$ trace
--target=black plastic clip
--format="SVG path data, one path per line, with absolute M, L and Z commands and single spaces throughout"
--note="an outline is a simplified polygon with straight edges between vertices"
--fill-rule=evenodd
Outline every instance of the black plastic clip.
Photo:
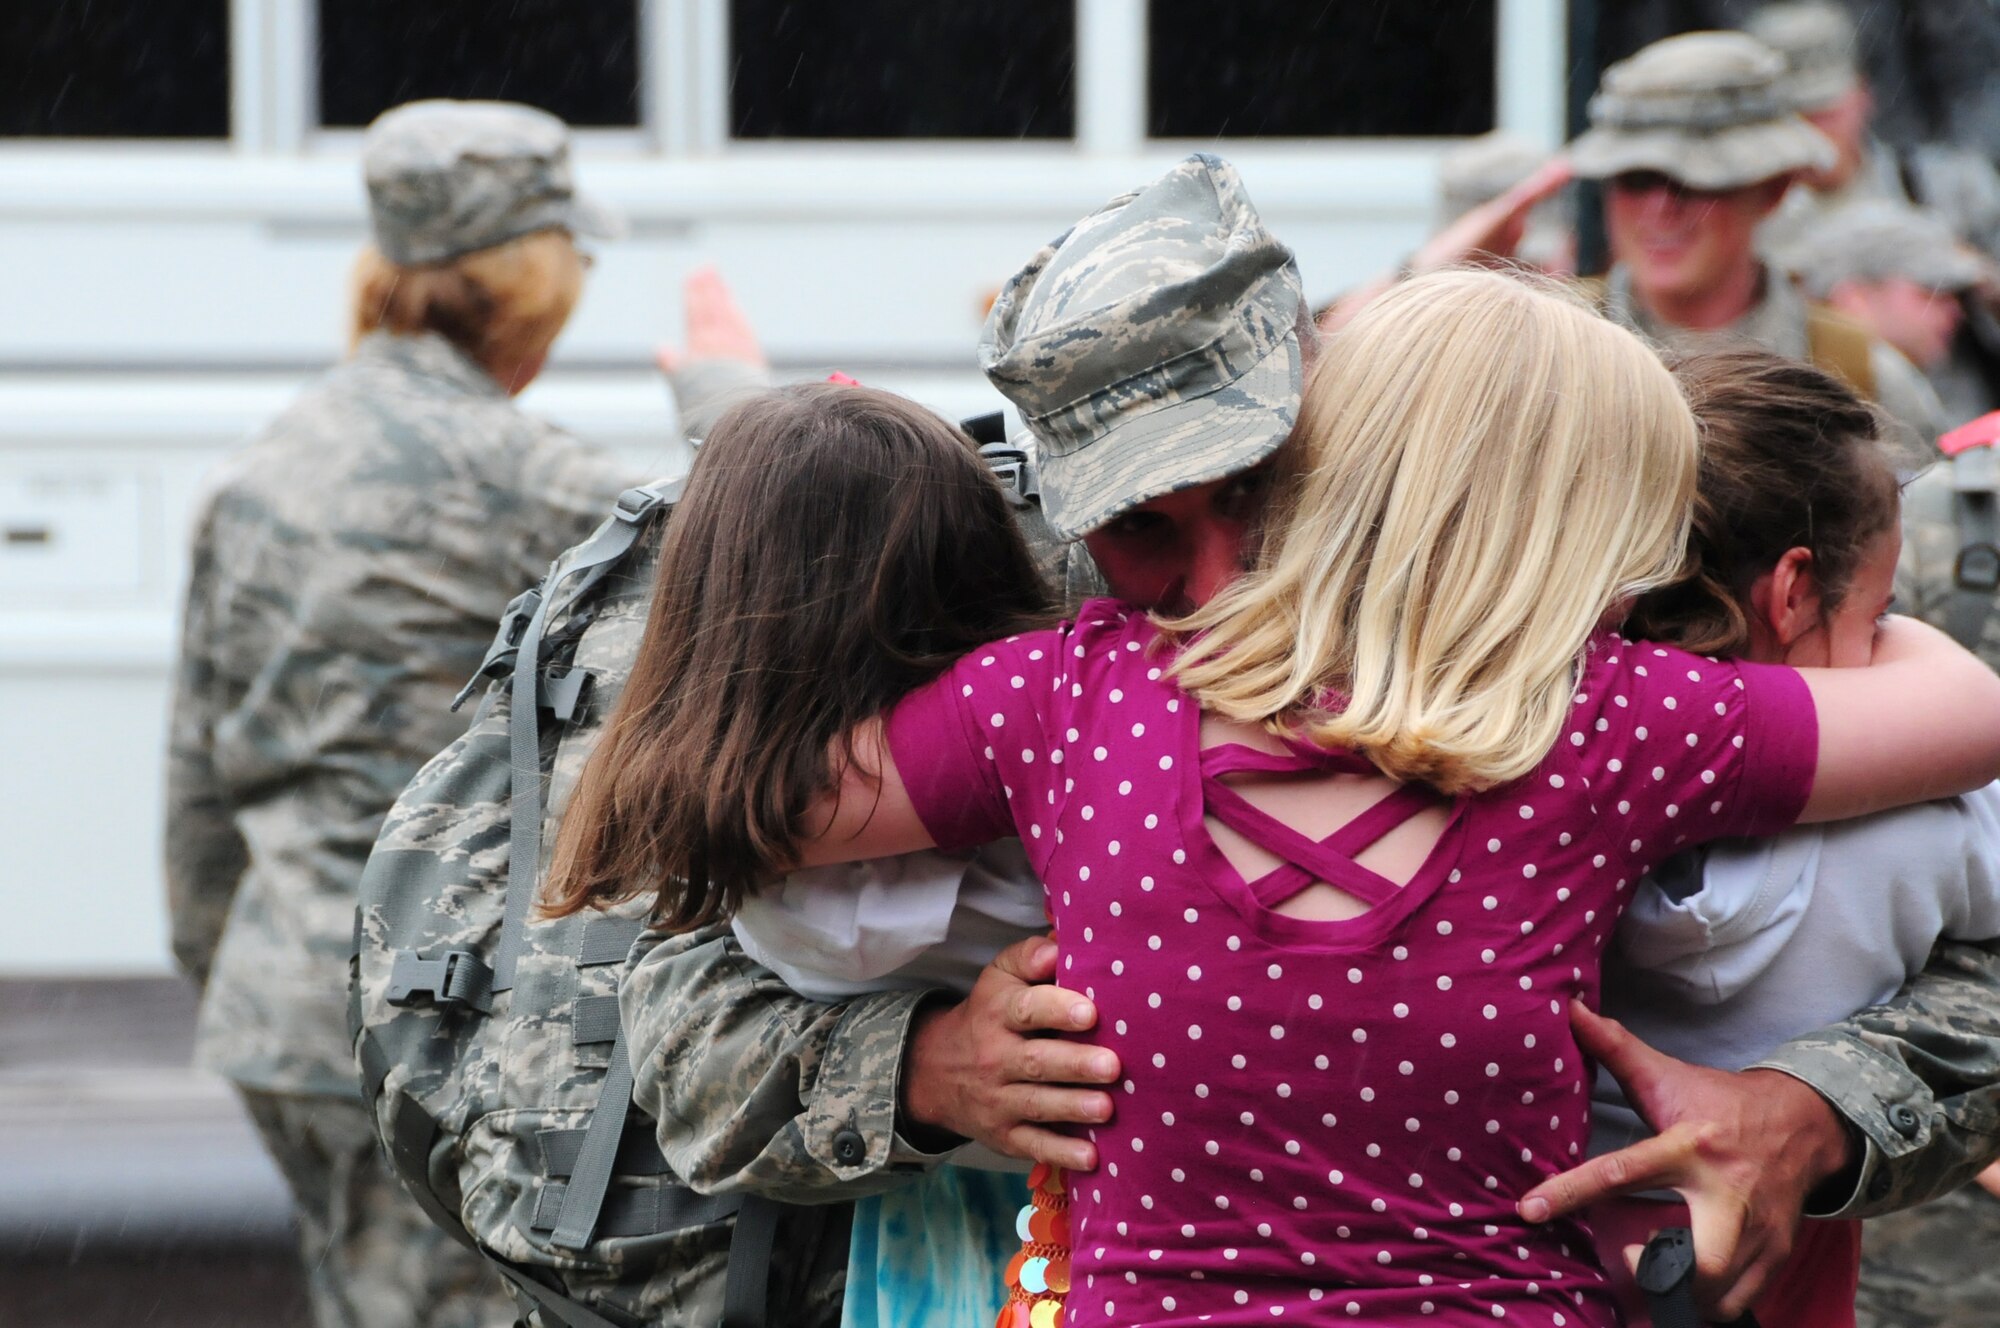
M 1963 547 L 1957 556 L 1954 572 L 1955 584 L 1962 589 L 1986 593 L 2000 590 L 2000 550 L 1990 543 L 1979 543 Z
M 1696 1260 L 1692 1233 L 1688 1227 L 1672 1227 L 1657 1232 L 1645 1246 L 1636 1269 L 1636 1283 L 1647 1298 L 1649 1315 L 1654 1328 L 1701 1328 L 1704 1323 L 1695 1301 L 1693 1287 Z M 1726 1328 L 1758 1328 L 1755 1316 L 1747 1312 Z
M 495 637 L 479 667 L 454 699 L 450 709 L 456 713 L 483 681 L 503 677 L 511 672 L 521 638 L 541 603 L 540 588 L 531 588 L 516 596 L 503 611 Z
M 476 953 L 455 949 L 433 959 L 423 958 L 414 951 L 402 950 L 395 953 L 385 999 L 390 1005 L 405 1008 L 428 1004 L 446 1007 L 460 1006 L 474 1009 L 483 1014 L 491 1012 L 493 972 Z

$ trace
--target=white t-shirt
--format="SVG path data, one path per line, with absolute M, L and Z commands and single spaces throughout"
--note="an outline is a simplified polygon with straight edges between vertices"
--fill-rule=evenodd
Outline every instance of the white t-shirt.
M 746 953 L 809 999 L 834 1002 L 871 991 L 942 987 L 966 994 L 998 952 L 1014 942 L 1049 930 L 1044 894 L 1018 839 L 1005 839 L 964 854 L 925 850 L 895 857 L 803 870 L 747 897 L 731 925 Z M 982 1170 L 1026 1172 L 1029 1164 L 974 1143 L 953 1150 L 952 1162 Z
M 968 993 L 981 972 L 1006 945 L 1049 930 L 1042 885 L 1030 868 L 1018 839 L 1007 839 L 965 854 L 926 850 L 895 857 L 803 870 L 747 897 L 732 926 L 746 953 L 804 996 L 829 1003 L 871 991 L 941 987 Z
M 1970 794 L 1839 822 L 1801 827 L 1769 840 L 1720 842 L 1672 859 L 1640 884 L 1605 966 L 1603 1008 L 1653 1047 L 1686 1061 L 1730 1071 L 1752 1065 L 1792 1037 L 1843 1020 L 1861 1008 L 1886 1001 L 1923 968 L 1938 939 L 1985 941 L 2000 935 L 2000 783 Z M 1602 1069 L 1594 1091 L 1592 1155 L 1610 1151 L 1650 1134 Z

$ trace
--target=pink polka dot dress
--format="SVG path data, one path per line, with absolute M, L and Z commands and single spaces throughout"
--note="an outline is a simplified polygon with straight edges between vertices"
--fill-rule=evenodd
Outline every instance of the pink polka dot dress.
M 1111 601 L 1092 601 L 1076 623 L 977 650 L 892 715 L 888 740 L 921 818 L 945 848 L 1019 833 L 1044 883 L 1064 953 L 1062 980 L 1098 1003 L 1098 1037 L 1125 1065 L 1113 1121 L 1093 1131 L 1100 1169 L 1073 1177 L 1071 1325 L 1317 1323 L 1611 1325 L 1618 1321 L 1586 1232 L 1567 1224 L 1531 1227 L 1513 1213 L 1520 1194 L 1578 1159 L 1589 1131 L 1588 1079 L 1565 1018 L 1570 997 L 1596 998 L 1600 952 L 1633 881 L 1674 849 L 1721 835 L 1771 834 L 1793 823 L 1808 794 L 1818 738 L 1811 699 L 1792 670 L 1714 661 L 1605 634 L 1592 641 L 1563 740 L 1528 779 L 1451 805 L 1450 824 L 1418 872 L 1399 889 L 1355 864 L 1351 892 L 1374 905 L 1358 918 L 1324 922 L 1283 916 L 1273 906 L 1324 871 L 1285 868 L 1247 883 L 1210 839 L 1203 810 L 1233 824 L 1204 776 L 1256 761 L 1241 748 L 1201 749 L 1198 708 L 1169 681 L 1147 617 Z M 1424 802 L 1406 790 L 1389 803 L 1347 855 Z

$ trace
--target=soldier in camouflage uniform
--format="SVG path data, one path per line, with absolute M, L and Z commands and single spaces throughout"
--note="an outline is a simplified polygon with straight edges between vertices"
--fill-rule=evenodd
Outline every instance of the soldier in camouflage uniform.
M 1904 543 L 1896 586 L 1897 608 L 1950 633 L 1994 669 L 2000 669 L 2000 551 L 2000 448 L 2000 419 L 1989 417 L 1947 436 L 1944 445 L 1955 453 L 1910 484 L 1904 495 Z M 2000 1198 L 1980 1184 L 1971 1184 L 1920 1208 L 1871 1219 L 1864 1227 L 1863 1265 L 1857 1301 L 1857 1328 L 1940 1328 L 1993 1322 L 2000 1317 Z
M 315 1316 L 322 1328 L 487 1328 L 515 1317 L 490 1270 L 432 1226 L 388 1172 L 359 1095 L 344 1002 L 357 882 L 385 811 L 418 767 L 465 726 L 449 703 L 480 662 L 503 607 L 565 547 L 586 535 L 629 479 L 614 461 L 516 409 L 509 397 L 532 379 L 580 292 L 583 264 L 571 237 L 608 232 L 608 217 L 573 193 L 565 126 L 541 112 L 509 104 L 430 102 L 389 111 L 370 129 L 363 152 L 375 246 L 361 258 L 355 350 L 213 475 L 197 522 L 170 732 L 166 866 L 176 959 L 203 988 L 196 1059 L 234 1082 L 295 1196 Z
M 1833 143 L 1837 154 L 1831 167 L 1807 173 L 1760 232 L 1760 242 L 1779 264 L 1790 267 L 1796 246 L 1810 236 L 1820 220 L 1855 203 L 1872 200 L 1919 203 L 1935 211 L 1960 239 L 1990 252 L 2000 240 L 2000 175 L 1982 154 L 1953 144 L 1930 142 L 1901 154 L 1872 134 L 1873 98 L 1856 62 L 1857 36 L 1851 16 L 1839 5 L 1809 1 L 1766 5 L 1745 24 L 1748 32 L 1774 49 L 1787 63 L 1783 89 L 1789 102 Z
M 1035 1123 L 1087 1118 L 1092 1090 L 1116 1077 L 1102 1066 L 1060 1057 L 1060 1042 L 1023 1039 L 1026 1029 L 1085 1029 L 1093 1016 L 1085 997 L 1043 984 L 1055 973 L 1054 946 L 1025 945 L 1003 956 L 968 1001 L 955 1005 L 948 993 L 888 993 L 830 1006 L 804 1000 L 746 957 L 724 928 L 659 939 L 622 994 L 642 1099 L 667 1125 L 661 1137 L 679 1171 L 701 1190 L 759 1192 L 801 1202 L 826 1202 L 878 1191 L 921 1169 L 964 1136 L 1074 1164 L 1088 1147 L 1035 1129 Z M 1779 1155 L 1818 1132 L 1850 1165 L 1815 1192 L 1813 1212 L 1853 1217 L 1909 1205 L 1953 1187 L 2000 1151 L 2000 950 L 1949 943 L 1897 1002 L 1788 1043 L 1763 1063 L 1779 1075 L 1737 1076 L 1695 1069 L 1629 1046 L 1621 1063 L 1648 1076 L 1659 1124 L 1703 1122 L 1715 1157 L 1753 1170 L 1756 1188 L 1742 1195 L 1750 1232 L 1761 1238 L 1795 1218 L 1808 1177 Z M 1125 507 L 1085 540 L 1118 592 L 1142 598 L 1152 586 L 1186 594 L 1187 571 L 1216 556 L 1204 551 L 1240 539 L 1252 493 L 1212 481 Z M 1012 316 L 1086 342 L 1113 324 L 1116 312 L 1076 298 L 1069 284 L 1024 284 L 1048 259 L 1043 254 L 1013 286 Z M 1130 363 L 1093 366 L 1100 381 L 1064 380 L 1105 433 L 1148 408 L 1146 391 L 1124 392 L 1121 380 L 1175 354 L 1170 327 L 1158 330 L 1164 345 L 1132 344 Z M 1031 340 L 1002 383 L 1035 416 L 1044 397 L 1031 391 L 1035 366 L 1062 360 Z M 1562 1209 L 1618 1187 L 1607 1168 L 1595 1162 L 1548 1196 Z M 1136 446 L 1126 484 L 1174 478 Z M 1186 261 L 1165 248 L 1148 265 L 1161 282 L 1186 273 Z M 711 380 L 756 381 L 755 366 L 713 364 Z M 1710 1251 L 1728 1261 L 1720 1286 L 1737 1276 L 1751 1252 Z M 1275 448 L 1290 402 L 1259 433 Z M 954 1035 L 941 1046 L 921 1033 L 938 1026 Z M 1246 418 L 1230 425 L 1237 439 L 1254 432 Z M 1661 1183 L 1635 1170 L 1641 1188 Z M 1214 583 L 1197 577 L 1202 598 Z
M 1820 219 L 1792 251 L 1792 263 L 1804 292 L 1853 318 L 1890 344 L 1930 377 L 1951 420 L 1970 420 L 2000 405 L 1980 375 L 1960 373 L 1953 352 L 1967 312 L 1961 297 L 1991 279 L 1988 265 L 1932 214 L 1892 199 L 1856 202 Z
M 1766 267 L 1755 251 L 1756 227 L 1773 212 L 1798 173 L 1832 164 L 1833 145 L 1791 109 L 1782 88 L 1783 60 L 1754 39 L 1739 33 L 1709 32 L 1667 37 L 1608 69 L 1590 105 L 1591 129 L 1570 146 L 1570 159 L 1578 176 L 1605 180 L 1605 225 L 1614 264 L 1601 289 L 1605 312 L 1670 350 L 1687 353 L 1746 341 L 1834 372 L 1904 425 L 1909 470 L 1920 468 L 1945 424 L 1941 408 L 1923 377 L 1894 350 L 1845 318 L 1811 302 L 1779 271 Z

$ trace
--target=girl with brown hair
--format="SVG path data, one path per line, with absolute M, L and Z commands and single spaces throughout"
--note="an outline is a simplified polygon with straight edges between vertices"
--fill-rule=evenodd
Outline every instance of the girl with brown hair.
M 1684 1060 L 1732 1071 L 1751 1066 L 1788 1039 L 1887 1000 L 1922 968 L 1938 939 L 1985 940 L 2000 934 L 2000 785 L 1961 796 L 1793 830 L 1769 839 L 1718 842 L 1672 857 L 1637 887 L 1606 966 L 1604 1009 L 1654 1046 Z M 1898 483 L 1878 415 L 1840 382 L 1806 364 L 1758 350 L 1693 356 L 1676 370 L 1704 432 L 1686 569 L 1677 580 L 1640 598 L 1627 627 L 1632 634 L 1700 654 L 1812 668 L 1853 669 L 1872 663 L 1879 625 L 1888 612 L 1900 545 Z M 1860 1249 L 1859 1222 L 1807 1222 L 1790 1257 L 1755 1306 L 1766 1328 L 1852 1328 Z M 1594 1207 L 1591 1221 L 1607 1269 L 1623 1270 L 1622 1247 L 1684 1220 L 1669 1204 L 1633 1197 Z M 1600 1075 L 1593 1110 L 1592 1153 L 1606 1152 L 1649 1134 L 1608 1076 Z M 1630 1279 L 1621 1278 L 1629 1321 L 1644 1322 Z

